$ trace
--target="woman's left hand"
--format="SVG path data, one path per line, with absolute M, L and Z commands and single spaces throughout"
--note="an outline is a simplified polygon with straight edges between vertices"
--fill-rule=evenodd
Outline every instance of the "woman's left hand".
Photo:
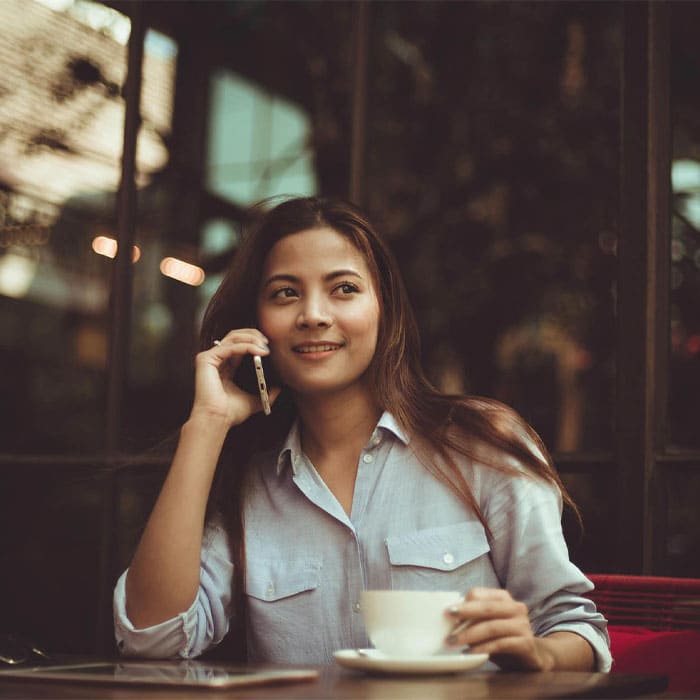
M 468 621 L 466 628 L 450 635 L 446 640 L 451 647 L 469 645 L 471 653 L 487 653 L 491 655 L 492 660 L 504 669 L 534 670 L 539 671 L 552 670 L 555 665 L 555 659 L 544 639 L 536 638 L 533 634 L 526 605 L 513 599 L 507 590 L 487 588 L 474 588 L 469 591 L 463 602 L 449 609 L 448 614 L 453 618 L 456 628 Z

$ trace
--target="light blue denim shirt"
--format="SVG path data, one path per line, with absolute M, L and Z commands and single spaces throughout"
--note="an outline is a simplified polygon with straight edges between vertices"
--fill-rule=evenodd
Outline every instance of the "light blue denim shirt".
M 515 477 L 460 457 L 459 463 L 492 533 L 489 539 L 480 521 L 453 492 L 421 465 L 407 438 L 390 414 L 385 412 L 360 456 L 351 513 L 349 518 L 301 449 L 298 428 L 293 427 L 281 451 L 258 454 L 245 508 L 246 592 L 249 610 L 247 634 L 250 661 L 289 663 L 330 663 L 335 650 L 370 646 L 359 609 L 360 592 L 364 589 L 468 590 L 475 586 L 502 587 L 527 605 L 534 634 L 541 635 L 560 630 L 575 632 L 589 641 L 596 653 L 598 670 L 609 671 L 611 660 L 605 620 L 584 595 L 594 586 L 570 560 L 561 527 L 561 496 L 556 488 L 526 474 Z M 119 578 L 114 595 L 115 635 L 122 654 L 156 658 L 195 657 L 223 639 L 232 616 L 230 590 L 233 566 L 225 532 L 216 522 L 206 528 L 203 541 L 199 593 L 189 609 L 172 619 L 146 629 L 135 629 L 125 611 L 125 573 Z

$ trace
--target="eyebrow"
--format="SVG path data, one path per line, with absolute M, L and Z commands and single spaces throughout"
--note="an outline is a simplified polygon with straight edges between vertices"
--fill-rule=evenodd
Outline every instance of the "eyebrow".
M 359 279 L 363 279 L 362 275 L 355 270 L 351 269 L 340 269 L 328 273 L 322 278 L 326 282 L 332 281 L 337 278 L 351 276 Z M 264 283 L 262 287 L 266 287 L 275 282 L 289 282 L 297 284 L 301 283 L 301 279 L 294 275 L 286 273 L 281 273 L 270 276 Z

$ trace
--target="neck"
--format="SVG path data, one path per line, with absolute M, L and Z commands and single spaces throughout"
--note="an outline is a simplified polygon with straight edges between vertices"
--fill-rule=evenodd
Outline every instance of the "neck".
M 302 447 L 307 455 L 314 461 L 314 457 L 321 457 L 340 450 L 358 452 L 363 448 L 370 436 L 381 414 L 381 410 L 369 391 L 353 391 L 351 395 L 344 392 L 323 396 L 305 397 L 297 401 L 300 422 Z

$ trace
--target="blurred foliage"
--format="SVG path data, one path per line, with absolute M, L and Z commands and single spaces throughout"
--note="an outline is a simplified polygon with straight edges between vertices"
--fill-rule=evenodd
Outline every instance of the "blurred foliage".
M 592 357 L 596 396 L 588 397 L 605 416 L 587 430 L 586 447 L 607 444 L 610 436 L 609 393 L 611 389 L 615 258 L 598 243 L 601 237 L 614 243 L 618 200 L 620 7 L 612 3 L 373 3 L 367 188 L 369 209 L 391 237 L 420 320 L 428 362 L 448 355 L 460 362 L 467 391 L 497 395 L 510 368 L 497 364 L 498 346 L 506 332 L 523 326 L 533 329 L 555 325 Z M 536 407 L 538 398 L 510 392 L 508 397 L 530 420 L 540 416 L 540 431 L 554 438 L 558 391 L 555 385 L 545 407 Z M 544 343 L 535 330 L 534 347 Z M 552 355 L 547 347 L 537 354 Z

